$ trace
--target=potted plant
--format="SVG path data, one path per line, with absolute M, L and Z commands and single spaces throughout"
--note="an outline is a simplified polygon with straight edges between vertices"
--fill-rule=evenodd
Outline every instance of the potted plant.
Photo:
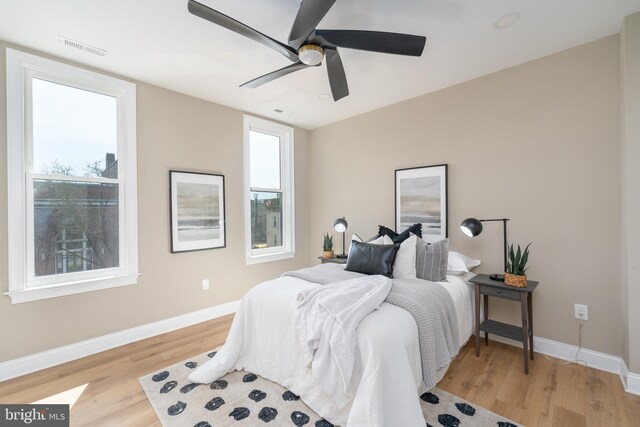
M 517 287 L 527 287 L 527 278 L 526 274 L 529 251 L 529 247 L 531 244 L 530 242 L 526 247 L 524 251 L 521 251 L 519 244 L 514 254 L 514 245 L 510 244 L 508 257 L 507 270 L 505 273 L 505 279 L 504 281 L 506 285 Z
M 323 251 L 324 249 L 323 257 L 326 258 L 332 258 L 334 257 L 333 246 L 333 236 L 331 236 L 327 233 L 324 234 Z

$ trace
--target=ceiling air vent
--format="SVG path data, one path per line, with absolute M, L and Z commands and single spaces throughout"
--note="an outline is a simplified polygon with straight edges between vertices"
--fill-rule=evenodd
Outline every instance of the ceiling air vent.
M 59 40 L 66 46 L 99 56 L 105 56 L 107 52 L 106 50 L 85 44 L 81 42 L 64 37 L 59 35 Z

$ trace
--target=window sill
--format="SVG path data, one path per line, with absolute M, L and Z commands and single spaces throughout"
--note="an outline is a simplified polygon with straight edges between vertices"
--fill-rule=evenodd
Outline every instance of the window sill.
M 3 293 L 11 298 L 11 303 L 14 304 L 52 298 L 105 289 L 136 284 L 139 274 L 136 273 L 127 275 L 110 277 L 71 283 L 65 283 L 43 287 L 33 288 L 17 291 L 12 291 Z
M 295 250 L 290 252 L 282 252 L 270 254 L 260 255 L 251 256 L 246 258 L 246 265 L 250 265 L 282 260 L 294 258 L 295 254 Z

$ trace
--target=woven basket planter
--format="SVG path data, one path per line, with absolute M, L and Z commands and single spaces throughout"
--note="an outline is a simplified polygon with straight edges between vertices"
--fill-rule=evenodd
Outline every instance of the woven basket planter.
M 505 272 L 505 278 L 504 283 L 507 285 L 520 288 L 527 287 L 527 275 L 519 276 L 508 273 Z
M 334 251 L 324 251 L 323 254 L 323 258 L 333 258 L 334 256 Z

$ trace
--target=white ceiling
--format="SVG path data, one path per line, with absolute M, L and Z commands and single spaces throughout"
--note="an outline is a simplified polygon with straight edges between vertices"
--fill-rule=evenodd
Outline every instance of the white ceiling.
M 28 47 L 197 97 L 306 128 L 311 129 L 468 80 L 619 32 L 623 17 L 640 9 L 639 0 L 338 0 L 317 28 L 360 29 L 399 32 L 427 36 L 427 43 L 423 56 L 419 58 L 340 49 L 351 94 L 338 102 L 319 99 L 330 91 L 324 66 L 302 70 L 255 89 L 238 88 L 246 81 L 290 64 L 286 58 L 264 46 L 190 14 L 185 0 L 0 0 L 0 39 Z M 301 0 L 199 0 L 203 3 L 285 43 Z M 107 56 L 99 57 L 64 46 L 58 39 L 60 35 L 107 50 Z M 516 11 L 523 16 L 515 27 L 499 30 L 492 26 L 498 17 Z

